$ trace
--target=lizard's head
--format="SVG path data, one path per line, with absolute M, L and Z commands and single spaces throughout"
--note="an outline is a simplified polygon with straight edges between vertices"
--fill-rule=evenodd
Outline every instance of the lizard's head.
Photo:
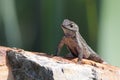
M 62 24 L 62 28 L 65 28 L 72 31 L 76 31 L 75 32 L 79 30 L 78 25 L 74 22 L 67 19 L 65 19 Z
M 66 36 L 67 35 L 73 35 L 80 30 L 79 29 L 79 28 L 77 24 L 72 21 L 71 21 L 67 19 L 65 19 L 62 24 L 62 26 L 61 26 Z

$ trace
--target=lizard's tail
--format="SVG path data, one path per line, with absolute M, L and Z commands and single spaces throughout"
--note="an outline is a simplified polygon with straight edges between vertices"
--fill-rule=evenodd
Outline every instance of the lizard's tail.
M 96 54 L 90 54 L 89 58 L 87 59 L 92 60 L 96 62 L 103 63 L 105 61 Z

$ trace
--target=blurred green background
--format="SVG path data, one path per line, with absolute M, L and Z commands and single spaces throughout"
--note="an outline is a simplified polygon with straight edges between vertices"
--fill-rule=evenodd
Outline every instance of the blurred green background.
M 120 66 L 119 58 L 120 56 L 120 50 L 119 52 L 120 46 L 120 36 L 119 38 L 120 30 L 120 11 L 119 7 L 120 0 L 114 0 L 116 1 L 110 0 L 0 0 L 0 45 L 2 46 L 15 47 L 22 48 L 26 50 L 41 52 L 44 52 L 50 54 L 54 54 L 58 43 L 61 39 L 63 35 L 63 34 L 62 30 L 60 26 L 63 20 L 67 18 L 75 22 L 79 25 L 81 35 L 83 36 L 87 43 L 109 63 L 118 66 Z M 63 51 L 63 53 L 67 53 L 64 50 Z

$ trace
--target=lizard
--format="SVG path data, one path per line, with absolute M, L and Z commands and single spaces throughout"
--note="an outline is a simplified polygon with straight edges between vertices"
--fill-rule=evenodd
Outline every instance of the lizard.
M 72 54 L 74 57 L 78 57 L 78 62 L 82 63 L 81 62 L 83 58 L 86 59 L 94 61 L 99 63 L 103 63 L 105 61 L 98 55 L 97 54 L 97 53 L 92 50 L 88 45 L 79 32 L 79 28 L 77 24 L 74 22 L 68 19 L 64 19 L 63 23 L 62 23 L 61 27 L 64 33 L 64 35 L 62 39 L 58 45 L 57 50 L 55 55 L 58 56 L 60 54 L 61 48 L 64 46 L 62 45 L 66 45 L 68 49 Z

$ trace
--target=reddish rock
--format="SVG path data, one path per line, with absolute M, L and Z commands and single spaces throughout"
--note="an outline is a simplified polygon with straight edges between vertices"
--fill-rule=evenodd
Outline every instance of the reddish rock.
M 77 62 L 77 58 L 71 59 L 73 58 L 65 58 L 54 56 L 52 56 L 42 53 L 33 52 L 25 51 L 21 49 L 14 49 L 0 46 L 0 80 L 82 80 L 80 79 L 85 80 L 120 80 L 120 68 L 108 64 L 104 64 L 96 63 L 96 62 L 84 59 L 82 60 L 82 64 L 78 64 Z

